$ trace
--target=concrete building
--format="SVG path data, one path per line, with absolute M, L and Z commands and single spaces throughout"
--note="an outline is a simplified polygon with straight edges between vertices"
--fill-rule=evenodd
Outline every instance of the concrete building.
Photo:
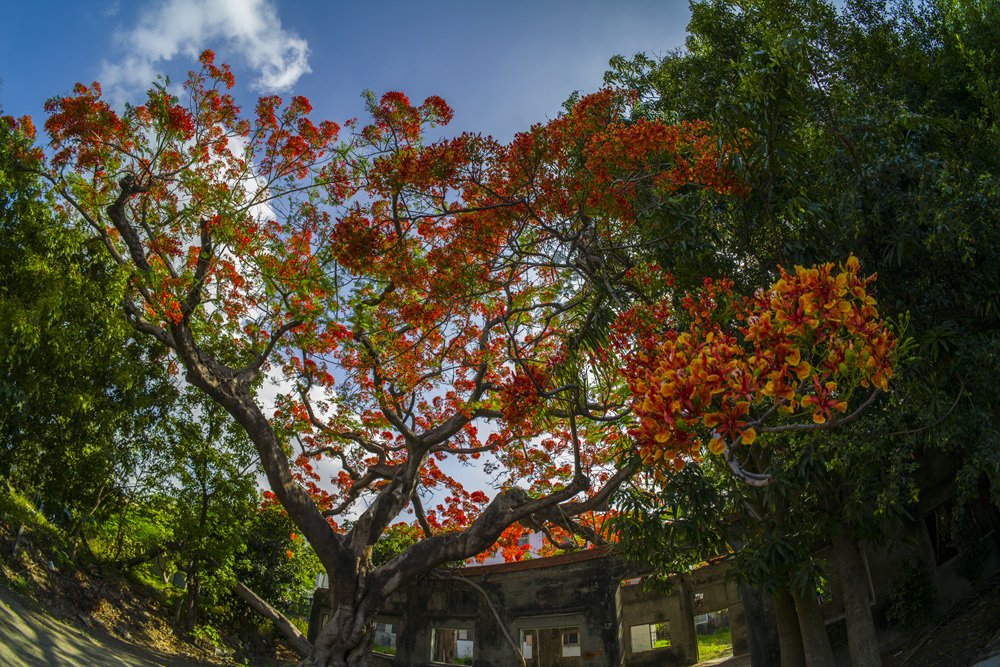
M 513 643 L 518 647 L 529 667 L 669 666 L 691 664 L 698 660 L 697 629 L 710 630 L 723 623 L 731 627 L 733 650 L 738 654 L 747 651 L 747 636 L 742 604 L 734 585 L 726 581 L 726 563 L 711 564 L 679 580 L 670 594 L 645 592 L 639 583 L 640 569 L 601 548 L 548 558 L 457 569 L 416 583 L 391 597 L 377 620 L 374 660 L 375 665 L 472 665 L 478 667 L 499 667 L 517 664 Z M 323 595 L 317 595 L 310 631 L 313 637 L 324 620 Z
M 601 548 L 548 558 L 453 569 L 417 581 L 390 597 L 377 621 L 373 665 L 470 665 L 482 667 L 516 666 L 515 647 L 524 655 L 527 667 L 629 667 L 685 665 L 698 661 L 698 634 L 728 622 L 735 655 L 749 652 L 752 639 L 755 658 L 762 665 L 777 661 L 777 635 L 769 600 L 749 591 L 744 605 L 736 586 L 726 578 L 728 564 L 724 559 L 676 578 L 670 594 L 645 592 L 639 582 L 645 570 Z M 903 637 L 886 622 L 891 590 L 908 564 L 917 564 L 935 595 L 935 616 L 941 617 L 982 578 L 1000 569 L 1000 513 L 990 502 L 977 506 L 970 526 L 975 567 L 963 561 L 952 521 L 955 493 L 952 463 L 942 456 L 925 462 L 920 501 L 912 508 L 912 518 L 878 544 L 863 549 L 865 576 L 883 650 Z M 834 595 L 819 600 L 834 649 L 843 652 L 846 632 L 841 603 Z M 315 594 L 309 634 L 313 639 L 327 616 L 325 589 Z M 830 567 L 828 591 L 840 590 L 836 573 Z M 989 498 L 989 483 L 980 480 L 981 497 Z M 830 553 L 822 548 L 815 556 L 830 561 Z

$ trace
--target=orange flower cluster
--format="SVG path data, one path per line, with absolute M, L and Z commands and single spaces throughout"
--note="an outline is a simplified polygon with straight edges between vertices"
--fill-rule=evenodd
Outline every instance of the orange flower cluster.
M 571 217 L 581 211 L 598 212 L 628 226 L 637 217 L 636 196 L 649 181 L 660 196 L 668 196 L 686 186 L 704 188 L 723 194 L 742 194 L 745 189 L 727 165 L 735 147 L 722 143 L 709 122 L 666 123 L 660 120 L 628 120 L 626 112 L 631 95 L 608 89 L 583 97 L 563 116 L 518 135 L 505 150 L 503 169 L 511 169 L 504 184 L 493 184 L 493 192 L 517 192 L 511 188 L 529 184 L 536 199 L 532 204 L 534 211 L 553 218 Z
M 667 328 L 649 329 L 642 334 L 626 372 L 638 425 L 631 431 L 644 464 L 680 469 L 689 461 L 701 461 L 703 447 L 719 455 L 732 443 L 752 444 L 768 427 L 756 414 L 790 418 L 809 417 L 814 424 L 824 424 L 847 410 L 851 395 L 857 387 L 886 389 L 891 376 L 895 338 L 879 315 L 869 289 L 876 276 L 859 277 L 859 261 L 853 255 L 839 268 L 830 263 L 810 268 L 796 267 L 793 274 L 782 270 L 780 279 L 769 289 L 741 302 L 735 301 L 730 282 L 709 280 L 699 294 L 684 297 L 682 316 L 690 323 L 684 329 L 668 318 Z

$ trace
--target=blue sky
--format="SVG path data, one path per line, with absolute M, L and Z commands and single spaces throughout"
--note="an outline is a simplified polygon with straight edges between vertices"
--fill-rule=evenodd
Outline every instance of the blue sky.
M 124 0 L 55 0 L 39 3 L 10 3 L 0 26 L 0 104 L 7 115 L 31 114 L 40 125 L 44 99 L 70 90 L 74 82 L 100 80 L 111 97 L 136 100 L 156 73 L 167 73 L 180 82 L 202 48 L 214 48 L 219 61 L 231 63 L 238 78 L 237 99 L 249 106 L 259 93 L 302 94 L 312 99 L 317 116 L 339 121 L 362 114 L 361 90 L 402 90 L 418 101 L 431 94 L 443 96 L 456 110 L 452 131 L 477 131 L 508 139 L 516 131 L 555 115 L 568 95 L 575 90 L 586 92 L 598 89 L 609 58 L 616 54 L 661 54 L 681 46 L 689 14 L 686 0 L 551 0 L 488 2 L 471 0 L 342 2 L 254 0 L 163 0 L 139 2 Z

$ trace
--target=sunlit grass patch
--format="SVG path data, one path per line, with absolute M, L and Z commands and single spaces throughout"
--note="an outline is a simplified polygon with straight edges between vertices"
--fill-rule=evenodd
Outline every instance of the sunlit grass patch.
M 732 637 L 730 627 L 721 628 L 710 634 L 698 634 L 698 654 L 699 660 L 710 660 L 727 656 L 732 654 Z

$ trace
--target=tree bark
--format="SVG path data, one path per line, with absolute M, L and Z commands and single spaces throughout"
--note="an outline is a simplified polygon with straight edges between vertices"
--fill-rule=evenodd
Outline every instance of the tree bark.
M 182 627 L 185 632 L 189 633 L 193 631 L 197 621 L 197 615 L 200 592 L 200 564 L 196 559 L 189 563 L 187 570 L 187 589 L 184 597 L 182 619 L 183 623 Z
M 857 667 L 880 667 L 882 663 L 879 653 L 877 639 L 869 601 L 869 584 L 868 573 L 858 544 L 851 536 L 839 531 L 831 538 L 835 563 L 840 580 L 841 596 L 844 609 L 846 624 L 848 645 L 852 666 Z
M 307 658 L 312 654 L 313 646 L 308 640 L 285 616 L 275 609 L 243 583 L 236 581 L 234 589 L 238 596 L 242 599 L 257 613 L 272 621 L 277 629 L 285 636 L 294 650 L 303 658 Z
M 747 632 L 747 646 L 752 667 L 771 667 L 780 663 L 780 642 L 774 607 L 769 595 L 747 585 L 738 585 L 738 591 L 742 601 Z M 734 652 L 738 648 L 734 641 Z
M 792 594 L 794 601 L 801 633 L 805 662 L 810 667 L 835 667 L 832 650 L 826 630 L 824 619 L 815 595 L 811 590 L 806 592 L 795 590 Z
M 773 594 L 774 607 L 779 636 L 780 648 L 780 667 L 805 667 L 806 663 L 802 635 L 795 606 L 795 602 L 788 590 L 782 590 Z
M 316 640 L 311 664 L 317 667 L 367 667 L 374 638 L 374 619 L 369 616 L 365 609 L 349 604 L 343 604 L 336 607 L 330 621 L 321 628 Z

